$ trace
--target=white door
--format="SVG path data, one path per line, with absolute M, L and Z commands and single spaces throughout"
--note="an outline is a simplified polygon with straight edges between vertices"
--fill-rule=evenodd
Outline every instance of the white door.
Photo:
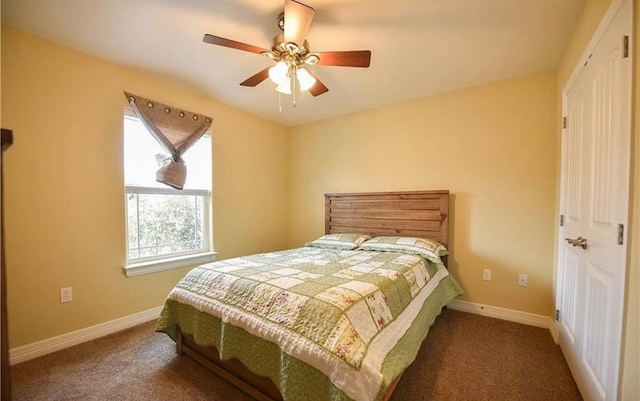
M 558 274 L 557 281 L 557 307 L 559 314 L 560 345 L 585 400 L 616 400 L 618 391 L 627 250 L 626 233 L 628 219 L 631 123 L 631 57 L 629 56 L 632 14 L 631 0 L 624 0 L 598 42 L 578 78 L 566 94 L 563 112 L 567 122 L 562 137 L 561 225 L 559 232 Z

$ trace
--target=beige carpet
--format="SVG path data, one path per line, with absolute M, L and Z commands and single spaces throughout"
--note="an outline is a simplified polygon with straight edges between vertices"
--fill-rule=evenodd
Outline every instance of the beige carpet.
M 449 310 L 438 318 L 413 365 L 406 372 L 392 397 L 392 401 L 422 400 L 427 401 L 503 401 L 582 400 L 559 348 L 553 341 L 548 330 Z M 13 399 L 17 401 L 63 400 L 92 401 L 124 401 L 147 400 L 162 401 L 203 400 L 212 401 L 233 400 L 244 401 L 250 398 L 203 368 L 189 358 L 176 356 L 174 344 L 166 335 L 153 332 L 154 323 L 149 323 L 11 367 Z

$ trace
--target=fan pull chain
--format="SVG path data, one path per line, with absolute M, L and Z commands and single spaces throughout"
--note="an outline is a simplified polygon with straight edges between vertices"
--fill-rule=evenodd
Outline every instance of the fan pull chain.
M 292 69 L 293 74 L 292 75 L 290 79 L 291 79 L 291 84 L 292 98 L 293 108 L 296 108 L 296 91 L 297 71 L 297 66 L 294 66 Z
M 281 97 L 282 95 L 279 91 L 278 94 L 278 111 L 280 115 L 282 112 L 282 102 Z

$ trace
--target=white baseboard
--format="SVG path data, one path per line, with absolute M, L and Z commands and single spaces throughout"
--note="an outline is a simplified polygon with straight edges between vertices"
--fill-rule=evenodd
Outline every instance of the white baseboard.
M 154 308 L 86 328 L 15 348 L 9 350 L 9 359 L 10 365 L 12 365 L 29 360 L 57 351 L 95 339 L 153 320 L 158 318 L 162 309 L 162 306 Z
M 447 306 L 451 309 L 480 315 L 509 321 L 549 329 L 553 338 L 556 343 L 558 342 L 557 326 L 552 318 L 548 316 L 541 315 L 509 309 L 459 300 L 454 300 Z

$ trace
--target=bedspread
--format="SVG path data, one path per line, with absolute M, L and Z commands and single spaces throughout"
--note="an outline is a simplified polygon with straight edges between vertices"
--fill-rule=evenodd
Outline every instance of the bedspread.
M 285 251 L 254 255 L 211 263 L 195 268 L 180 281 L 168 296 L 168 300 L 188 305 L 276 344 L 288 354 L 312 366 L 328 376 L 332 383 L 352 399 L 360 401 L 374 400 L 378 394 L 382 380 L 381 366 L 386 356 L 411 325 L 426 299 L 438 282 L 448 275 L 444 268 L 415 255 L 382 252 L 333 250 L 306 247 Z M 159 326 L 170 317 L 163 311 Z

